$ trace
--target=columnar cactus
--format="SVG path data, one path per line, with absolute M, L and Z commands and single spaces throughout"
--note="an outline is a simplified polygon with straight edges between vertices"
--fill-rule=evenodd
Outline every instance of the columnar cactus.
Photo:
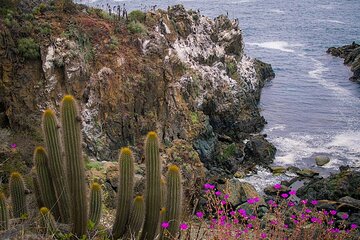
M 89 220 L 94 224 L 94 228 L 97 226 L 100 220 L 102 207 L 102 199 L 101 188 L 100 184 L 96 183 L 93 183 L 91 187 L 90 201 Z
M 132 209 L 130 213 L 128 222 L 127 227 L 127 231 L 125 235 L 125 239 L 137 239 L 137 238 L 142 227 L 144 221 L 145 209 L 144 199 L 143 196 L 136 196 L 133 202 Z
M 128 221 L 130 209 L 131 209 L 131 204 L 133 195 L 134 177 L 134 161 L 132 153 L 129 148 L 122 148 L 120 153 L 119 162 L 119 183 L 117 195 L 117 206 L 116 217 L 115 222 L 113 228 L 113 238 L 117 239 L 123 236 L 126 230 L 126 225 Z
M 181 215 L 181 206 L 182 192 L 181 177 L 180 170 L 177 166 L 173 165 L 168 168 L 167 183 L 167 193 L 166 210 L 165 219 L 169 224 L 168 231 L 168 235 L 164 236 L 165 239 L 172 239 L 176 238 L 179 230 L 180 219 Z
M 25 193 L 25 188 L 23 179 L 20 173 L 16 172 L 13 172 L 10 177 L 10 182 L 9 184 L 11 199 L 13 211 L 13 217 L 18 218 L 22 217 L 27 214 L 26 198 Z
M 67 188 L 66 180 L 66 176 L 64 166 L 64 161 L 62 153 L 62 148 L 59 131 L 60 127 L 56 118 L 54 111 L 48 108 L 43 114 L 42 125 L 48 157 L 49 158 L 48 165 L 58 202 L 59 209 L 62 223 L 69 223 L 70 219 L 70 205 L 69 192 Z
M 157 135 L 155 132 L 149 132 L 146 139 L 145 144 L 145 153 L 146 175 L 146 189 L 145 204 L 146 208 L 144 225 L 140 239 L 143 240 L 153 240 L 155 237 L 159 220 L 160 210 L 161 206 L 161 189 L 160 185 L 161 173 L 161 168 L 159 148 L 159 143 Z
M 81 125 L 80 127 L 81 120 L 75 100 L 72 96 L 66 94 L 61 103 L 61 118 L 64 148 L 65 152 L 67 179 L 71 204 L 71 221 L 73 224 L 73 233 L 80 237 L 87 233 L 87 210 L 86 191 L 84 166 L 84 162 L 82 158 L 81 139 Z
M 164 206 L 162 209 L 161 207 L 160 214 L 160 219 L 158 229 L 159 227 L 159 237 L 158 239 L 162 240 L 165 232 L 166 230 L 163 229 L 162 225 L 166 220 L 166 209 Z
M 37 205 L 39 209 L 44 206 L 43 199 L 42 201 L 39 185 L 37 178 L 37 175 L 34 174 L 32 177 L 32 179 L 34 190 L 34 194 L 36 199 Z M 35 169 L 33 169 L 33 170 L 35 174 Z
M 43 206 L 40 210 L 40 214 L 41 218 L 40 221 L 41 227 L 45 230 L 46 234 L 53 235 L 57 233 L 56 223 L 55 222 L 54 218 L 48 208 L 44 207 Z
M 54 215 L 56 219 L 59 219 L 60 215 L 57 203 L 57 199 L 55 194 L 55 190 L 54 190 L 52 178 L 48 168 L 48 159 L 44 148 L 42 147 L 37 147 L 34 152 L 34 164 L 36 169 L 38 182 L 39 185 L 40 195 L 45 207 L 46 207 L 51 210 Z
M 3 193 L 1 191 L 0 193 L 0 231 L 3 230 L 7 230 L 9 225 L 8 210 L 6 204 L 6 199 Z
M 166 199 L 166 182 L 162 177 L 160 182 L 161 190 L 161 207 L 165 207 Z

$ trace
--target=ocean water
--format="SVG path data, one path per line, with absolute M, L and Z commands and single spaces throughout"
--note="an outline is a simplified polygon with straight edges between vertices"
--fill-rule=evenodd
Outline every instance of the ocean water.
M 116 4 L 125 4 L 128 10 L 137 9 L 145 10 L 156 4 L 158 8 L 166 9 L 168 5 L 182 4 L 195 10 L 199 9 L 204 16 L 215 17 L 221 14 L 226 14 L 231 18 L 238 18 L 244 35 L 246 54 L 272 64 L 276 77 L 263 88 L 260 105 L 262 113 L 268 123 L 263 131 L 278 149 L 274 165 L 294 165 L 302 168 L 310 167 L 318 170 L 324 175 L 337 171 L 340 165 L 349 165 L 360 169 L 360 85 L 347 80 L 351 75 L 350 69 L 342 64 L 342 59 L 333 57 L 325 53 L 328 47 L 349 44 L 355 41 L 360 42 L 360 0 L 319 0 L 217 0 L 149 1 L 131 0 L 133 1 L 105 1 L 92 3 L 100 6 L 105 3 Z M 323 154 L 330 156 L 331 160 L 330 164 L 320 168 L 314 165 L 314 155 Z M 271 179 L 265 170 L 260 169 L 259 174 L 256 178 Z

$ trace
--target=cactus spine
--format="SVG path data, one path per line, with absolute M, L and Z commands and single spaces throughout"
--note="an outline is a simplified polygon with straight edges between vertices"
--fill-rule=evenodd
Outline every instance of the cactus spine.
M 71 218 L 73 225 L 73 233 L 80 237 L 86 234 L 87 226 L 87 213 L 86 190 L 85 182 L 84 163 L 82 158 L 81 141 L 81 128 L 80 124 L 81 120 L 75 100 L 72 96 L 66 95 L 63 99 L 61 105 L 61 119 L 63 130 L 63 138 L 66 160 L 66 168 L 68 185 L 70 194 L 71 208 Z
M 55 193 L 51 176 L 48 167 L 48 159 L 44 148 L 42 147 L 37 147 L 34 152 L 34 165 L 35 165 L 38 178 L 38 181 L 41 199 L 43 200 L 44 206 L 51 210 L 56 218 L 57 220 L 60 216 L 60 215 L 57 203 L 57 199 Z
M 8 210 L 6 204 L 6 199 L 3 193 L 1 191 L 0 193 L 0 231 L 3 230 L 7 230 L 9 225 Z
M 56 234 L 57 230 L 56 225 L 54 218 L 48 208 L 44 207 L 43 206 L 40 210 L 41 220 L 40 219 L 41 226 L 46 232 L 46 234 L 52 235 Z
M 180 219 L 181 213 L 181 202 L 182 196 L 181 177 L 180 170 L 177 166 L 173 165 L 168 168 L 167 183 L 167 192 L 166 211 L 165 218 L 169 225 L 168 231 L 169 235 L 165 236 L 165 239 L 172 239 L 176 238 L 179 230 Z
M 19 218 L 26 214 L 27 214 L 26 198 L 25 193 L 25 188 L 23 179 L 20 173 L 16 172 L 11 173 L 10 182 L 10 187 L 9 185 L 10 191 L 11 199 L 13 210 L 13 215 L 15 218 Z
M 93 183 L 91 187 L 90 205 L 89 216 L 89 220 L 94 224 L 94 228 L 97 226 L 100 220 L 102 207 L 102 199 L 101 188 L 100 184 L 96 183 Z
M 120 153 L 119 162 L 119 183 L 117 195 L 117 206 L 116 217 L 115 222 L 113 228 L 113 238 L 117 239 L 123 236 L 126 230 L 126 226 L 129 216 L 133 194 L 134 178 L 134 162 L 132 153 L 129 148 L 122 148 Z
M 58 203 L 61 219 L 62 222 L 68 223 L 70 219 L 70 203 L 68 191 L 66 183 L 66 179 L 64 165 L 64 161 L 62 153 L 62 148 L 59 131 L 60 126 L 57 121 L 54 111 L 49 109 L 44 112 L 42 122 L 42 126 L 44 134 L 46 147 L 48 154 L 49 159 L 48 164 L 49 169 L 53 183 Z
M 130 213 L 128 222 L 127 227 L 127 231 L 125 237 L 125 239 L 137 239 L 138 236 L 144 221 L 145 209 L 144 199 L 143 196 L 137 196 L 134 200 L 133 202 L 132 209 Z
M 140 239 L 143 240 L 153 240 L 155 237 L 159 221 L 161 198 L 161 189 L 160 185 L 161 173 L 161 168 L 159 148 L 159 143 L 157 135 L 155 132 L 149 132 L 146 139 L 145 144 L 145 152 L 146 174 L 146 189 L 145 206 L 146 208 L 144 225 Z

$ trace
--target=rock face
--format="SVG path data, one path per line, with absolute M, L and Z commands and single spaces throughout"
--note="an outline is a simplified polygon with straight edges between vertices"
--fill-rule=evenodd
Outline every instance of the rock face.
M 143 138 L 149 130 L 157 131 L 163 144 L 165 158 L 170 162 L 174 161 L 170 157 L 197 159 L 202 161 L 186 165 L 187 159 L 182 160 L 189 169 L 202 162 L 212 175 L 219 173 L 229 175 L 234 173 L 245 163 L 271 163 L 276 149 L 260 135 L 249 136 L 262 130 L 266 120 L 259 114 L 258 103 L 261 89 L 266 79 L 274 76 L 270 65 L 252 59 L 244 54 L 242 34 L 236 22 L 222 16 L 213 20 L 179 6 L 169 7 L 168 11 L 160 10 L 146 13 L 146 20 L 142 23 L 147 29 L 146 33 L 140 34 L 129 33 L 125 22 L 116 23 L 99 17 L 82 5 L 79 10 L 59 16 L 50 11 L 38 16 L 34 24 L 49 24 L 52 31 L 51 36 L 44 37 L 33 33 L 28 33 L 40 45 L 41 59 L 18 59 L 14 50 L 17 40 L 15 30 L 1 23 L 0 46 L 0 62 L 2 67 L 0 77 L 0 115 L 3 122 L 12 129 L 21 129 L 27 133 L 29 137 L 37 136 L 37 144 L 41 143 L 40 124 L 41 112 L 48 107 L 55 108 L 65 93 L 71 93 L 80 101 L 81 107 L 84 144 L 90 158 L 102 161 L 116 160 L 119 147 L 129 145 L 134 146 L 134 150 L 141 158 Z M 175 155 L 169 149 L 181 149 L 180 143 L 194 156 Z M 249 139 L 248 143 L 244 144 L 245 139 Z
M 350 80 L 358 82 L 360 82 L 360 45 L 354 42 L 351 44 L 336 48 L 337 47 L 332 47 L 327 50 L 327 53 L 329 53 L 334 56 L 344 58 L 344 64 L 350 66 L 352 73 L 353 71 L 353 75 L 350 79 Z
M 316 165 L 320 166 L 324 166 L 326 164 L 330 162 L 330 158 L 328 156 L 318 155 L 320 156 L 316 156 L 315 159 Z
M 360 199 L 360 172 L 346 170 L 341 172 L 337 174 L 334 174 L 327 178 L 321 179 L 314 179 L 309 183 L 297 190 L 297 196 L 306 199 L 323 199 L 335 201 L 339 200 L 340 198 L 348 196 L 356 199 Z

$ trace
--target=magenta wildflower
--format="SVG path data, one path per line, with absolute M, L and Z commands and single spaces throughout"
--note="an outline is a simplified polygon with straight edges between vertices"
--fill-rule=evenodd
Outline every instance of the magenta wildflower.
M 283 228 L 288 229 L 289 226 L 286 224 L 284 224 Z
M 245 226 L 250 229 L 251 228 L 254 226 L 250 223 Z
M 234 219 L 233 222 L 234 224 L 238 224 L 239 222 L 239 220 L 238 219 Z
M 266 233 L 261 233 L 261 238 L 264 239 L 268 236 L 267 235 Z
M 247 214 L 245 209 L 239 209 L 238 211 L 241 216 L 245 217 Z
M 318 201 L 316 200 L 312 200 L 311 203 L 313 205 L 317 205 L 318 203 Z
M 316 218 L 317 217 L 312 217 L 311 220 L 311 222 L 315 223 L 319 222 L 320 219 Z M 321 221 L 320 220 L 320 222 L 321 222 Z
M 354 224 L 354 223 L 350 225 L 350 228 L 353 229 L 357 229 L 358 228 L 357 224 Z
M 292 219 L 296 219 L 296 216 L 295 215 L 291 215 L 290 218 Z
M 272 225 L 277 225 L 278 223 L 278 221 L 276 220 L 271 220 L 270 223 Z
M 169 223 L 167 222 L 163 222 L 161 225 L 162 228 L 167 229 L 169 227 Z
M 287 198 L 289 195 L 285 193 L 284 193 L 282 194 L 281 195 L 282 198 Z
M 180 225 L 180 229 L 183 230 L 187 230 L 188 229 L 188 225 L 185 223 L 181 223 Z
M 308 201 L 307 199 L 303 199 L 305 200 L 301 200 L 301 203 L 304 205 L 306 205 Z
M 216 191 L 215 194 L 216 196 L 220 196 L 221 194 L 221 192 L 220 191 Z
M 255 215 L 251 215 L 250 218 L 250 220 L 255 220 L 256 218 L 256 216 Z
M 203 218 L 204 214 L 201 212 L 197 212 L 196 215 L 198 218 Z
M 237 213 L 234 211 L 230 211 L 230 215 L 233 216 Z
M 216 187 L 214 185 L 207 183 L 204 185 L 205 190 L 206 189 L 213 189 Z
M 247 200 L 247 203 L 252 204 L 259 202 L 260 199 L 257 197 L 253 197 L 255 198 L 251 198 Z
M 335 210 L 330 210 L 330 214 L 332 215 L 336 215 L 337 211 Z
M 343 213 L 345 214 L 342 214 L 341 218 L 344 220 L 349 218 L 349 215 L 347 213 Z
M 278 190 L 281 189 L 281 184 L 275 184 L 273 187 Z
M 12 149 L 16 149 L 17 148 L 17 144 L 15 143 L 11 144 L 10 146 Z
M 295 203 L 291 201 L 289 201 L 288 204 L 289 207 L 291 207 L 295 206 Z
M 229 197 L 228 193 L 227 195 L 226 193 L 224 196 L 224 199 L 228 199 Z
M 334 224 L 334 220 L 330 220 L 328 223 L 328 225 L 330 225 Z
M 305 212 L 307 213 L 311 213 L 311 210 L 310 209 L 306 209 Z
M 291 190 L 290 192 L 289 190 L 289 195 L 296 195 L 296 191 L 295 190 Z
M 226 205 L 226 201 L 225 200 L 221 200 L 221 204 L 224 205 Z
M 341 231 L 337 228 L 333 228 L 332 230 L 331 228 L 331 233 L 339 233 Z

